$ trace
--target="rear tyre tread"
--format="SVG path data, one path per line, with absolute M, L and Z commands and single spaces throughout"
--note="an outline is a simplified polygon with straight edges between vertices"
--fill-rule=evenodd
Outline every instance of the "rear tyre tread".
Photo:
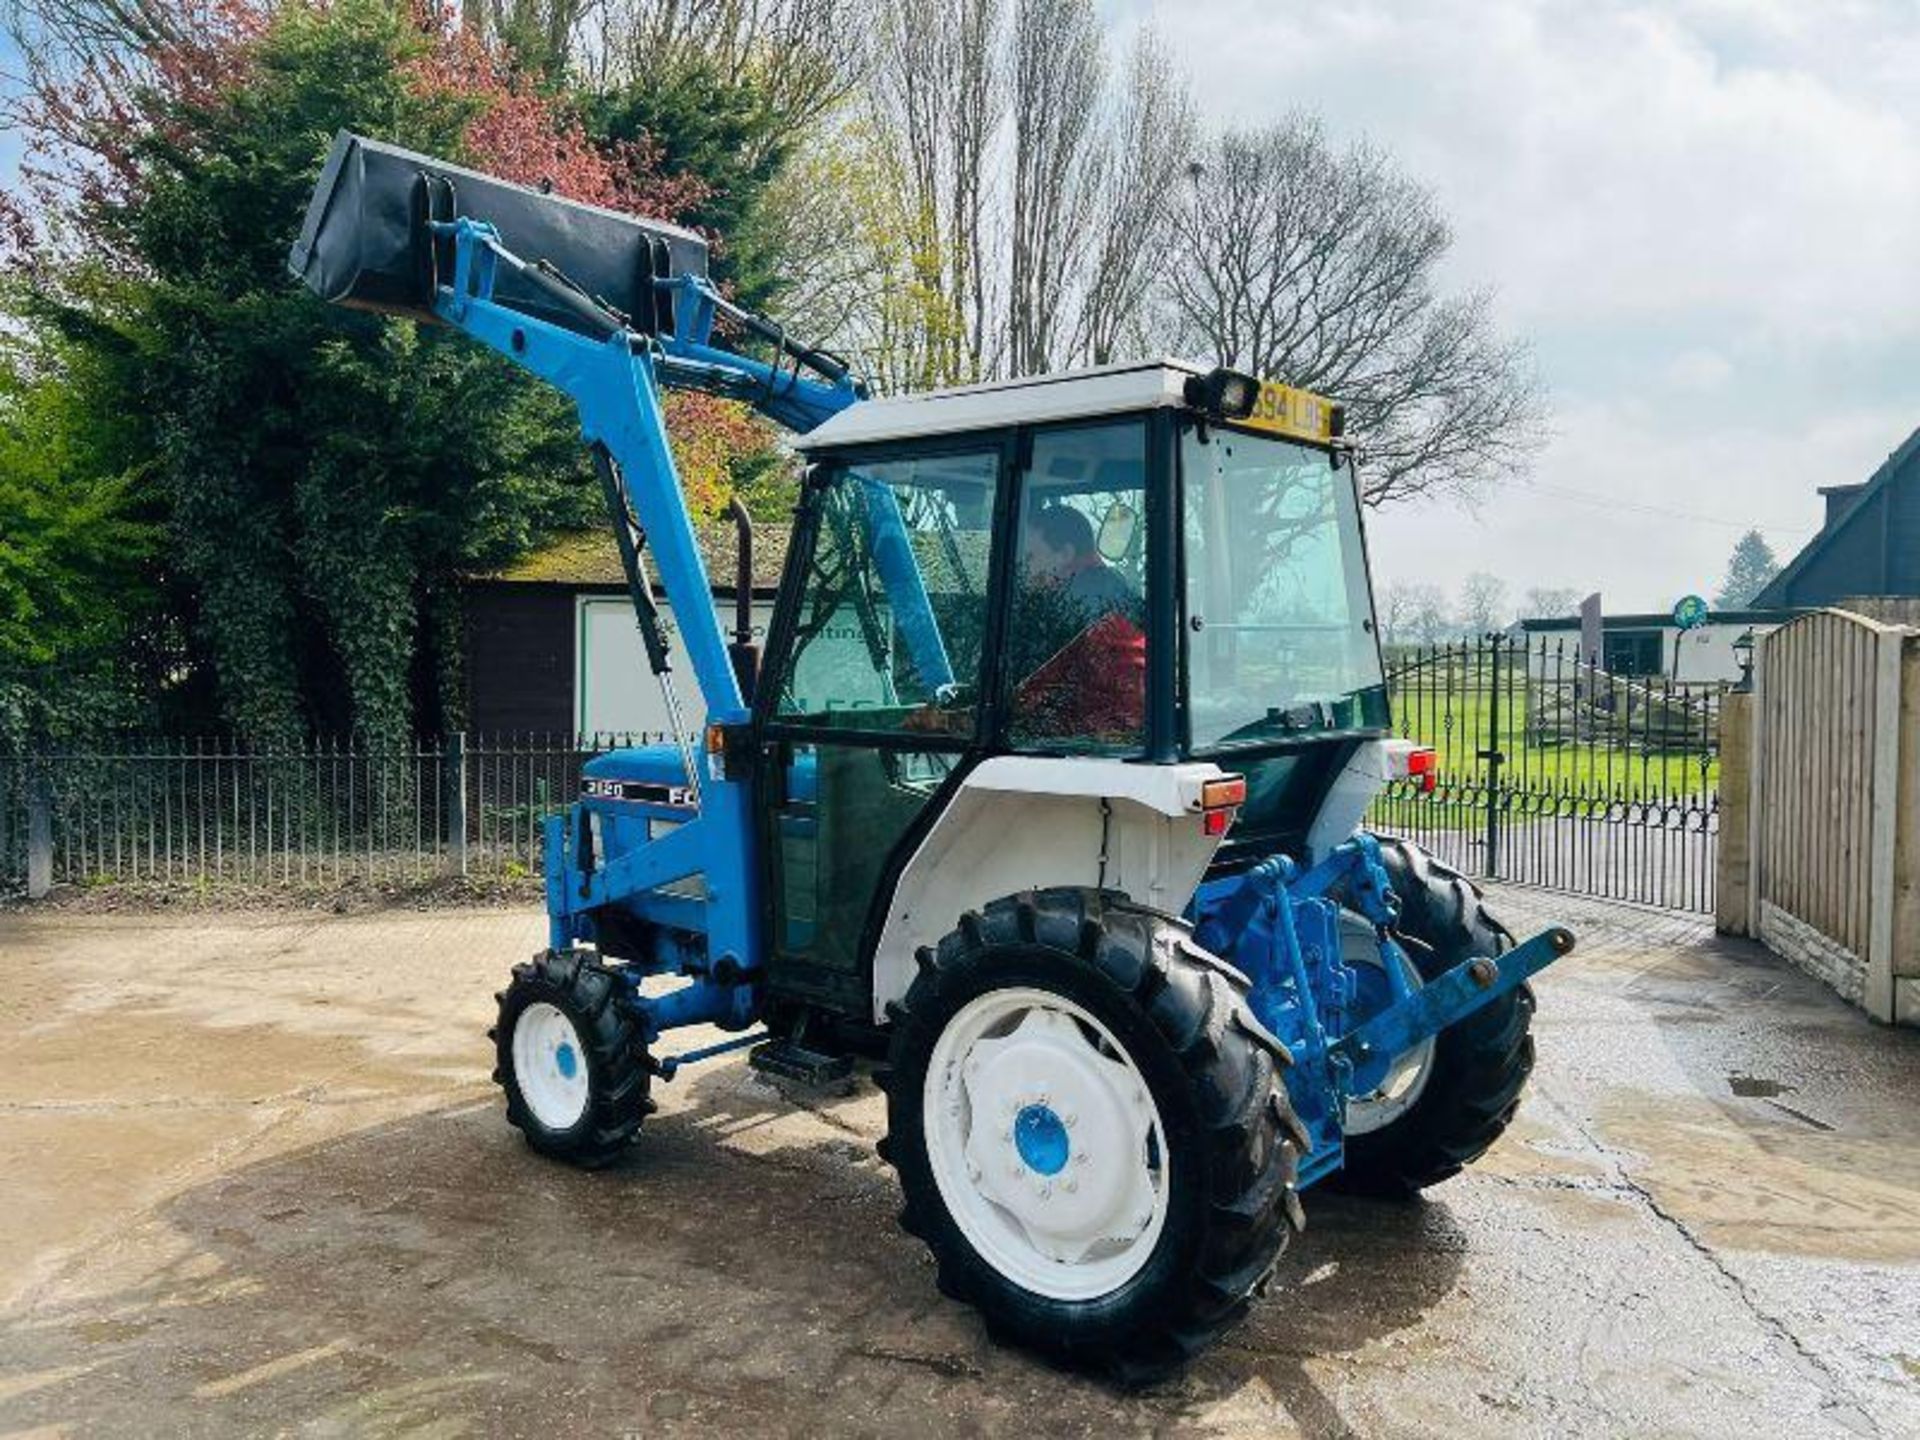
M 1516 1112 L 1535 1061 L 1530 1026 L 1536 1003 L 1529 987 L 1524 985 L 1440 1034 L 1425 1088 L 1410 1110 L 1379 1130 L 1348 1138 L 1343 1167 L 1327 1179 L 1328 1188 L 1383 1197 L 1407 1197 L 1452 1177 L 1479 1158 L 1500 1138 Z M 1480 891 L 1466 878 L 1408 841 L 1381 838 L 1380 855 L 1401 908 L 1394 931 L 1411 942 L 1403 948 L 1428 980 L 1473 956 L 1498 956 L 1514 946 L 1513 934 L 1486 909 Z

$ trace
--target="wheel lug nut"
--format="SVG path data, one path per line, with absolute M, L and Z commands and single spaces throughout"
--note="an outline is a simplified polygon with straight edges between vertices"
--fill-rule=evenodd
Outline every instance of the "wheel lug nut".
M 1070 1193 L 1077 1192 L 1078 1184 L 1077 1180 L 1073 1179 L 1068 1179 L 1064 1184 L 1064 1189 Z

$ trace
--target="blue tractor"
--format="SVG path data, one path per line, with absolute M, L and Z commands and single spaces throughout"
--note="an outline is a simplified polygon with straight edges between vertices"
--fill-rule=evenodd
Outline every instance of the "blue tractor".
M 1066 1360 L 1142 1377 L 1178 1364 L 1243 1314 L 1303 1221 L 1301 1191 L 1320 1182 L 1403 1196 L 1449 1178 L 1486 1151 L 1512 1118 L 1533 1062 L 1527 978 L 1573 946 L 1565 929 L 1515 943 L 1468 882 L 1415 847 L 1359 828 L 1383 786 L 1431 784 L 1433 754 L 1391 737 L 1353 458 L 1337 404 L 1230 371 L 1161 361 L 873 400 L 841 361 L 733 308 L 708 281 L 700 239 L 342 134 L 323 173 L 291 264 L 325 298 L 452 325 L 571 397 L 598 471 L 645 646 L 676 720 L 674 743 L 608 752 L 586 765 L 582 796 L 544 834 L 549 948 L 512 971 L 494 1036 L 508 1119 L 540 1153 L 592 1167 L 623 1156 L 654 1106 L 650 1090 L 696 1060 L 747 1046 L 754 1066 L 800 1084 L 834 1083 L 866 1065 L 889 1102 L 882 1156 L 899 1172 L 905 1227 L 932 1249 L 942 1290 L 977 1307 L 994 1333 Z M 722 628 L 663 428 L 660 392 L 677 385 L 739 398 L 792 429 L 807 465 L 766 653 Z M 650 565 L 672 607 L 705 717 L 682 722 Z M 724 1037 L 678 1049 L 672 1031 L 715 1026 Z

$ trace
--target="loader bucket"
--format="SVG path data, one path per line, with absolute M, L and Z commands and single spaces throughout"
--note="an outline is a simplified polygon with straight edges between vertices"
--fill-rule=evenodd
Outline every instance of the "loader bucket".
M 700 236 L 678 227 L 576 202 L 342 131 L 336 137 L 288 260 L 292 273 L 324 300 L 379 312 L 433 321 L 434 286 L 450 279 L 449 248 L 435 241 L 426 222 L 460 216 L 494 225 L 503 243 L 529 262 L 546 261 L 592 297 L 631 318 L 633 329 L 649 334 L 671 326 L 670 306 L 653 282 L 660 277 L 707 274 L 707 244 Z M 496 282 L 495 299 L 537 318 L 577 328 L 579 318 L 517 274 L 503 271 Z

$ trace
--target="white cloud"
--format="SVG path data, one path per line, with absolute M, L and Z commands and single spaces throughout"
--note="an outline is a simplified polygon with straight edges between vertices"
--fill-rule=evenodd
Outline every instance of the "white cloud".
M 1710 348 L 1698 347 L 1688 349 L 1674 356 L 1664 369 L 1668 383 L 1681 389 L 1698 392 L 1713 391 L 1722 389 L 1734 373 L 1734 366 L 1724 355 Z

